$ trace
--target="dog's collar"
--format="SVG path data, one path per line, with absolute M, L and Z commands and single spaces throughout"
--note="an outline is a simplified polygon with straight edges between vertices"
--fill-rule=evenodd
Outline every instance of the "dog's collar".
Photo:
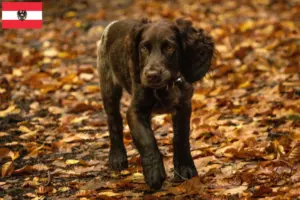
M 182 76 L 181 75 L 179 76 L 173 81 L 175 85 L 176 84 L 180 84 L 183 83 L 184 80 Z
M 182 85 L 184 81 L 184 77 L 179 74 L 177 77 L 171 80 L 170 81 L 164 88 L 161 89 L 168 90 L 169 88 L 173 88 L 173 87 Z
M 154 89 L 155 91 L 158 90 L 163 91 L 167 91 L 167 90 L 176 86 L 181 86 L 183 85 L 185 81 L 184 77 L 183 77 L 180 73 L 177 77 L 170 80 L 169 80 L 168 84 L 167 84 L 164 86 L 163 87 Z
M 170 81 L 167 85 L 162 88 L 158 89 L 155 89 L 154 92 L 155 97 L 160 101 L 163 102 L 161 98 L 158 94 L 158 92 L 157 94 L 158 90 L 167 92 L 169 89 L 174 87 L 177 86 L 181 87 L 184 83 L 185 81 L 184 77 L 179 74 L 177 77 L 171 80 Z

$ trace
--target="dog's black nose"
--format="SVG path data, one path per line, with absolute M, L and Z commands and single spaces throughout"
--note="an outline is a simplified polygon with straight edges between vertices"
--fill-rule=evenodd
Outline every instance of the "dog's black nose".
M 159 75 L 161 75 L 160 71 L 154 70 L 149 70 L 148 72 L 147 70 L 146 77 L 148 81 L 153 83 L 153 82 L 157 83 L 161 81 L 161 76 Z

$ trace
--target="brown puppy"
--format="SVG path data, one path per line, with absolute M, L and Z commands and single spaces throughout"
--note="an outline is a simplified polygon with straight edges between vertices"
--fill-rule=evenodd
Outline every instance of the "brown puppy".
M 146 183 L 153 189 L 159 189 L 162 185 L 166 175 L 163 163 L 163 159 L 150 126 L 151 114 L 159 112 L 168 112 L 172 113 L 174 133 L 173 143 L 174 149 L 174 172 L 175 179 L 190 178 L 198 174 L 190 153 L 189 136 L 190 132 L 191 98 L 193 94 L 193 88 L 192 83 L 201 79 L 209 71 L 214 50 L 214 45 L 210 37 L 204 35 L 203 31 L 194 29 L 190 21 L 180 19 L 173 22 L 163 20 L 156 22 L 129 20 L 116 21 L 109 24 L 104 31 L 98 46 L 98 64 L 101 92 L 105 110 L 108 117 L 108 123 L 111 143 L 109 159 L 109 166 L 114 170 L 121 170 L 128 167 L 127 157 L 122 135 L 123 129 L 122 118 L 120 112 L 120 99 L 122 95 L 122 88 L 132 95 L 132 102 L 127 114 L 127 119 L 134 143 L 141 156 L 143 171 Z

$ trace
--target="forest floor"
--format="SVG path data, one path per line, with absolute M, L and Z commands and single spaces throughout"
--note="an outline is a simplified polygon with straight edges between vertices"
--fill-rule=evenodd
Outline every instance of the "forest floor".
M 300 1 L 269 0 L 259 1 L 223 1 L 219 0 L 179 1 L 139 1 L 121 0 L 104 3 L 89 0 L 69 1 L 47 1 L 43 6 L 43 28 L 38 30 L 0 30 L 0 167 L 1 171 L 0 186 L 0 199 L 185 199 L 300 199 L 300 83 L 299 79 L 300 31 Z M 211 72 L 195 86 L 191 124 L 191 151 L 199 176 L 181 183 L 173 182 L 172 147 L 172 127 L 169 115 L 160 115 L 153 117 L 153 129 L 161 151 L 163 155 L 168 177 L 160 191 L 152 192 L 144 182 L 138 153 L 132 143 L 129 129 L 124 116 L 130 102 L 130 95 L 124 94 L 122 101 L 121 111 L 124 118 L 124 136 L 130 168 L 119 173 L 110 171 L 107 165 L 109 145 L 108 130 L 98 85 L 98 76 L 96 72 L 96 43 L 106 25 L 113 20 L 128 18 L 140 18 L 146 16 L 153 20 L 164 18 L 172 20 L 179 17 L 191 19 L 196 27 L 202 28 L 213 37 L 218 51 Z

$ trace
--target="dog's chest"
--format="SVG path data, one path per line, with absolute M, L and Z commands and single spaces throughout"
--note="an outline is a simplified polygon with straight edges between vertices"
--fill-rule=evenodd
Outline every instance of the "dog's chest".
M 156 101 L 154 106 L 153 111 L 155 113 L 163 113 L 170 112 L 174 111 L 179 104 L 182 103 L 183 100 L 185 95 L 185 92 L 177 87 L 173 87 L 171 88 L 158 90 L 154 90 L 153 93 Z

